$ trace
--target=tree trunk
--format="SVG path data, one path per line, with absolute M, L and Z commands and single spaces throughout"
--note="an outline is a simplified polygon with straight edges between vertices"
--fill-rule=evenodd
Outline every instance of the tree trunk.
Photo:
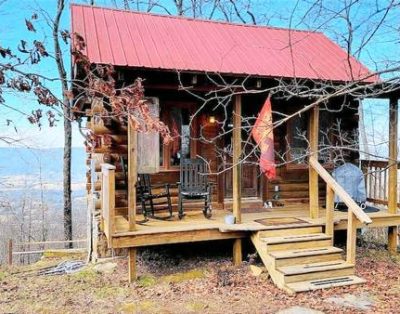
M 65 240 L 72 240 L 72 212 L 71 189 L 71 159 L 72 137 L 72 129 L 71 120 L 67 117 L 70 117 L 70 113 L 69 100 L 65 101 L 64 99 L 64 147 L 63 170 L 63 179 L 64 201 L 64 228 Z M 67 246 L 72 249 L 72 244 L 70 241 Z
M 71 189 L 71 159 L 72 137 L 71 108 L 70 99 L 66 96 L 68 89 L 67 76 L 64 65 L 63 57 L 59 41 L 59 29 L 61 16 L 65 5 L 64 0 L 58 0 L 57 5 L 57 11 L 53 27 L 53 38 L 55 54 L 55 59 L 61 82 L 61 88 L 63 96 L 63 102 L 62 102 L 64 118 L 64 149 L 63 170 L 64 210 L 63 208 L 64 220 L 64 237 L 66 241 L 72 240 L 72 212 Z M 72 242 L 69 242 L 66 247 L 72 248 Z

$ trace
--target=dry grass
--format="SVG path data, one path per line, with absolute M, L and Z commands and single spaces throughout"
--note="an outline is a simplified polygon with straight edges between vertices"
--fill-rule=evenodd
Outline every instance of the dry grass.
M 341 308 L 326 301 L 329 296 L 351 293 L 355 294 L 368 293 L 375 301 L 375 306 L 368 313 L 395 313 L 400 307 L 400 258 L 388 256 L 387 251 L 359 249 L 358 256 L 357 273 L 369 281 L 361 286 L 338 288 L 289 296 L 275 287 L 265 273 L 256 278 L 250 273 L 248 261 L 238 268 L 233 267 L 229 256 L 217 253 L 223 250 L 216 248 L 211 255 L 209 246 L 193 245 L 189 247 L 156 248 L 139 253 L 139 280 L 130 286 L 127 281 L 127 260 L 121 259 L 114 261 L 119 265 L 113 274 L 97 274 L 90 265 L 80 272 L 72 275 L 54 276 L 37 276 L 35 270 L 59 262 L 59 257 L 46 259 L 35 265 L 8 269 L 4 268 L 0 269 L 0 313 L 185 313 L 275 313 L 279 310 L 292 306 L 305 306 L 328 313 L 359 313 L 353 309 Z

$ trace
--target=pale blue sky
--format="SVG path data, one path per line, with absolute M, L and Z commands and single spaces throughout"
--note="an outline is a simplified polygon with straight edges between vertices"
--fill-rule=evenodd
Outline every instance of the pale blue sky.
M 347 33 L 345 20 L 331 12 L 340 10 L 342 1 L 335 0 L 322 2 L 328 7 L 323 14 L 316 14 L 318 8 L 314 8 L 304 19 L 304 14 L 309 11 L 311 1 L 305 0 L 298 1 L 292 0 L 255 0 L 251 2 L 260 25 L 267 23 L 273 26 L 316 29 L 324 32 L 332 39 L 341 45 L 345 46 L 342 35 Z M 33 12 L 39 12 L 40 8 L 44 10 L 52 17 L 55 12 L 56 0 L 6 0 L 0 7 L 0 45 L 15 49 L 21 39 L 31 42 L 34 38 L 43 41 L 50 49 L 51 45 L 48 28 L 42 16 L 35 25 L 39 32 L 35 34 L 26 31 L 24 19 L 30 17 Z M 22 114 L 3 106 L 0 109 L 0 135 L 7 135 L 13 137 L 21 137 L 27 144 L 37 147 L 63 147 L 62 121 L 56 127 L 51 129 L 44 123 L 41 131 L 30 125 Z M 394 44 L 393 40 L 396 33 L 398 38 L 398 23 L 400 16 L 398 10 L 388 15 L 384 23 L 359 56 L 362 62 L 373 70 L 386 68 L 398 60 L 398 39 Z M 364 21 L 367 16 L 375 10 L 383 7 L 390 0 L 362 0 L 360 5 L 354 7 L 351 13 L 351 19 L 354 26 L 360 25 L 354 32 L 354 53 L 362 39 L 380 20 L 383 13 L 368 21 Z M 6 103 L 28 114 L 36 105 L 33 98 L 26 95 L 5 93 Z M 384 107 L 377 106 L 376 102 L 366 105 L 366 117 L 372 111 L 376 112 L 378 107 L 378 117 L 374 118 L 376 124 L 384 123 L 387 113 Z M 49 58 L 40 64 L 40 73 L 55 78 L 57 74 L 53 61 Z M 67 8 L 63 17 L 62 24 L 62 29 L 69 29 L 70 22 L 69 13 L 69 1 L 67 1 Z M 73 146 L 82 146 L 83 140 L 74 126 Z M 66 68 L 69 69 L 69 46 L 63 44 L 66 60 Z M 15 133 L 14 128 L 6 125 L 5 118 L 11 118 L 18 130 L 18 134 Z M 96 0 L 97 5 L 111 6 L 114 1 L 108 0 Z M 161 1 L 172 11 L 171 0 Z M 46 82 L 53 87 L 57 87 L 58 82 L 52 83 Z M 82 0 L 73 2 L 86 3 L 89 1 Z

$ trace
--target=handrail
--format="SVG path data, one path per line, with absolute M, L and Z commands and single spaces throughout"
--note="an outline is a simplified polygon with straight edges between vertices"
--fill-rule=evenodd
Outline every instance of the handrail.
M 343 188 L 323 167 L 313 155 L 309 159 L 309 163 L 326 183 L 340 198 L 347 206 L 349 211 L 350 211 L 357 217 L 359 221 L 365 224 L 369 224 L 373 222 L 370 218 L 360 207 Z
M 390 166 L 391 162 L 388 160 L 361 160 L 361 166 L 362 168 L 367 167 L 372 167 L 387 168 Z M 400 162 L 397 162 L 397 168 L 400 169 Z

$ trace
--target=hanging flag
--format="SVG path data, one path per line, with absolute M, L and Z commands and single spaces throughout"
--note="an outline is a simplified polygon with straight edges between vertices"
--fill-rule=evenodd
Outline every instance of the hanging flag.
M 271 105 L 270 96 L 268 96 L 258 116 L 254 125 L 251 133 L 256 143 L 259 147 L 261 152 L 260 157 L 260 166 L 261 172 L 265 174 L 267 178 L 271 180 L 276 178 L 276 172 L 274 154 L 273 122 L 272 121 L 272 110 Z

